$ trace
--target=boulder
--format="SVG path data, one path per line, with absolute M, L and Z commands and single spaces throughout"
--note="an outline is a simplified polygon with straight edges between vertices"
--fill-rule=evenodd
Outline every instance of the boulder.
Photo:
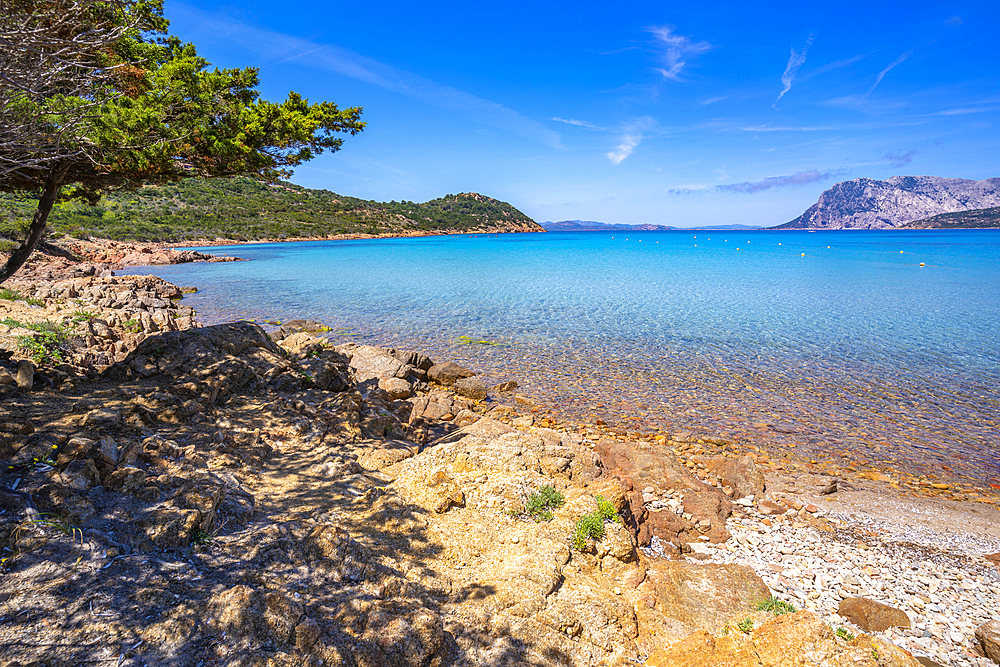
M 199 524 L 200 514 L 197 510 L 181 510 L 169 508 L 151 510 L 145 516 L 141 517 L 138 523 L 156 547 L 163 549 L 177 549 L 189 546 L 193 533 Z
M 429 379 L 441 385 L 449 386 L 461 379 L 471 377 L 476 373 L 453 362 L 450 361 L 434 365 L 427 370 Z
M 474 376 L 456 380 L 453 384 L 456 394 L 475 400 L 485 400 L 487 397 L 487 388 L 480 378 Z
M 107 489 L 125 493 L 133 493 L 138 490 L 145 484 L 146 474 L 143 470 L 135 467 L 127 466 L 117 469 L 105 478 L 103 486 Z
M 402 400 L 410 397 L 412 393 L 412 386 L 407 380 L 395 377 L 378 380 L 378 384 L 379 388 L 386 392 L 392 400 Z
M 722 491 L 701 481 L 676 458 L 667 447 L 642 442 L 625 444 L 611 439 L 602 439 L 593 450 L 600 458 L 603 468 L 623 481 L 634 493 L 629 496 L 631 513 L 634 523 L 630 525 L 640 546 L 648 545 L 652 535 L 678 546 L 684 543 L 697 541 L 701 535 L 708 535 L 713 542 L 723 542 L 730 537 L 725 522 L 732 510 L 731 503 Z M 641 490 L 647 487 L 675 490 L 683 495 L 684 508 L 694 519 L 688 520 L 668 512 L 649 513 L 645 508 Z M 705 520 L 711 528 L 706 530 L 698 525 Z
M 725 624 L 735 617 L 749 614 L 755 605 L 771 596 L 771 591 L 752 568 L 734 564 L 704 564 L 681 561 L 660 561 L 649 564 L 646 575 L 656 592 L 656 608 L 666 617 L 678 620 L 690 628 L 716 633 L 722 630 Z
M 160 376 L 192 386 L 192 377 L 202 383 L 193 385 L 204 393 L 198 399 L 203 406 L 225 401 L 230 396 L 259 390 L 266 381 L 279 386 L 285 378 L 296 389 L 300 383 L 300 375 L 295 365 L 284 358 L 282 351 L 258 325 L 248 322 L 235 322 L 181 331 L 172 331 L 147 337 L 121 361 L 113 364 L 102 373 L 111 380 L 122 381 L 147 376 L 150 362 L 156 366 L 157 372 L 147 377 Z
M 392 356 L 404 364 L 415 368 L 425 373 L 429 369 L 434 365 L 433 361 L 425 355 L 414 351 L 398 350 L 391 350 Z
M 765 480 L 763 475 L 749 456 L 741 456 L 737 458 L 713 457 L 704 462 L 708 471 L 720 477 L 722 485 L 733 488 L 732 498 L 735 500 L 747 496 L 761 496 L 765 490 Z
M 71 460 L 61 474 L 62 483 L 71 488 L 81 490 L 89 489 L 100 484 L 100 477 L 93 459 L 88 459 Z
M 16 381 L 18 388 L 24 391 L 30 390 L 33 386 L 34 380 L 35 365 L 30 360 L 19 360 L 17 366 L 17 372 Z
M 865 598 L 845 598 L 839 603 L 838 614 L 850 621 L 867 632 L 880 632 L 892 627 L 910 628 L 911 622 L 905 611 Z
M 975 636 L 979 643 L 985 655 L 1000 665 L 1000 621 L 992 620 L 979 626 L 975 631 Z

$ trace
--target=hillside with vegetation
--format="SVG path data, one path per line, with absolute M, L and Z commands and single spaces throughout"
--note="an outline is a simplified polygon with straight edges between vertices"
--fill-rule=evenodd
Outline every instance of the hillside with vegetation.
M 910 223 L 900 228 L 907 229 L 950 229 L 973 228 L 1000 228 L 1000 207 L 992 207 L 983 209 L 960 211 L 941 214 Z
M 248 178 L 214 179 L 188 179 L 175 183 L 106 195 L 95 206 L 78 200 L 59 202 L 49 218 L 49 235 L 175 243 L 221 239 L 247 241 L 264 239 L 315 238 L 357 234 L 388 235 L 483 232 L 544 231 L 541 227 L 510 204 L 474 193 L 451 195 L 421 203 L 407 201 L 383 203 L 340 195 L 326 190 L 312 190 L 288 183 L 268 184 Z M 37 200 L 25 195 L 0 194 L 0 236 L 9 239 L 23 238 L 23 231 L 37 206 Z

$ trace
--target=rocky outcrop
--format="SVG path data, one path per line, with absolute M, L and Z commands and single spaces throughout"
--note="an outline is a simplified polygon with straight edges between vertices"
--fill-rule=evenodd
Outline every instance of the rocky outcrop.
M 856 625 L 867 632 L 880 632 L 892 627 L 909 628 L 911 623 L 906 613 L 901 610 L 867 598 L 852 598 L 844 598 L 840 603 L 838 611 L 839 615 L 849 620 Z
M 985 655 L 998 664 L 1000 664 L 1000 621 L 993 620 L 978 626 L 975 632 L 975 636 L 979 643 Z
M 977 181 L 929 176 L 894 176 L 884 181 L 862 178 L 841 182 L 822 193 L 817 203 L 797 218 L 774 229 L 892 229 L 939 214 L 1000 206 L 1000 177 Z
M 734 626 L 728 627 L 721 633 L 703 632 L 689 636 L 663 649 L 654 651 L 644 663 L 647 667 L 758 667 L 762 665 L 777 667 L 795 667 L 803 665 L 822 665 L 826 667 L 916 667 L 921 664 L 909 654 L 899 648 L 867 635 L 848 640 L 838 638 L 829 627 L 810 611 L 802 611 L 797 613 L 775 617 L 759 614 L 745 617 L 749 625 L 745 631 Z
M 686 549 L 684 545 L 704 539 L 714 542 L 723 542 L 730 538 L 725 519 L 731 514 L 732 504 L 722 488 L 709 485 L 697 477 L 666 445 L 641 442 L 627 444 L 606 438 L 598 443 L 594 451 L 600 458 L 605 469 L 622 480 L 630 492 L 628 498 L 634 523 L 631 527 L 640 545 L 647 545 L 655 535 L 663 545 L 672 545 L 676 553 Z M 731 476 L 757 480 L 753 472 L 736 473 L 738 462 L 725 464 L 725 468 Z M 658 507 L 647 508 L 647 503 L 657 502 Z M 658 502 L 662 498 L 668 499 L 663 503 Z

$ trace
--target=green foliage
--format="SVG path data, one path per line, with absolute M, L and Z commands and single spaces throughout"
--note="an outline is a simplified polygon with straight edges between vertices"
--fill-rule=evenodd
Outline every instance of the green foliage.
M 553 517 L 551 510 L 562 506 L 565 502 L 565 496 L 550 485 L 544 485 L 528 497 L 525 506 L 525 512 L 536 521 L 551 521 Z
M 65 360 L 59 347 L 59 341 L 54 333 L 40 333 L 32 336 L 19 336 L 15 338 L 18 345 L 36 364 L 54 364 L 63 363 Z
M 73 321 L 73 322 L 92 321 L 98 319 L 97 313 L 87 311 L 83 310 L 78 310 L 73 312 L 71 316 Z
M 571 538 L 572 546 L 578 550 L 584 550 L 591 539 L 599 540 L 605 535 L 604 521 L 614 521 L 620 523 L 620 518 L 613 504 L 598 494 L 595 498 L 598 505 L 598 510 L 582 516 L 577 520 Z
M 853 640 L 856 636 L 845 628 L 841 627 L 835 631 L 835 635 L 839 638 L 849 641 Z
M 293 91 L 280 104 L 260 99 L 258 69 L 214 68 L 192 46 L 168 35 L 162 0 L 124 0 L 118 3 L 70 3 L 59 18 L 59 39 L 84 45 L 68 55 L 74 69 L 65 69 L 62 80 L 29 92 L 0 107 L 0 127 L 33 129 L 33 135 L 0 142 L 0 157 L 7 168 L 0 172 L 0 190 L 38 197 L 34 206 L 17 206 L 0 219 L 14 226 L 22 225 L 33 208 L 38 214 L 28 234 L 16 233 L 12 238 L 30 248 L 44 231 L 54 198 L 61 193 L 64 202 L 55 207 L 66 227 L 54 231 L 77 236 L 89 233 L 93 223 L 108 230 L 110 238 L 153 238 L 161 235 L 149 220 L 128 217 L 131 195 L 107 202 L 101 210 L 88 210 L 78 202 L 97 204 L 102 194 L 199 177 L 251 176 L 271 183 L 291 176 L 292 169 L 324 152 L 340 150 L 344 140 L 337 133 L 356 134 L 364 129 L 360 107 L 342 109 L 330 102 L 311 103 Z M 4 7 L 22 34 L 44 33 L 52 21 L 52 3 L 29 0 Z M 31 64 L 64 61 L 60 53 L 40 53 L 36 47 L 18 42 L 8 61 L 16 63 L 4 78 L 32 78 Z M 16 264 L 3 267 L 5 280 L 28 256 L 15 253 Z M 169 226 L 172 214 L 168 209 L 164 222 Z M 100 46 L 85 47 L 94 38 Z
M 122 322 L 121 326 L 125 330 L 132 333 L 137 333 L 142 330 L 142 323 L 135 319 L 130 319 Z
M 14 301 L 20 300 L 25 302 L 30 305 L 44 307 L 45 303 L 44 300 L 25 297 L 15 290 L 13 290 L 6 288 L 0 288 L 0 299 Z
M 598 540 L 602 538 L 605 532 L 604 525 L 604 521 L 598 513 L 594 512 L 580 517 L 577 521 L 571 539 L 574 548 L 583 551 L 591 539 Z
M 789 603 L 774 596 L 772 596 L 758 603 L 755 607 L 755 611 L 765 611 L 772 612 L 775 616 L 794 613 L 798 610 Z
M 751 617 L 747 617 L 737 623 L 737 629 L 738 629 L 745 634 L 750 634 L 753 630 L 754 626 L 754 622 Z
M 190 537 L 191 543 L 197 546 L 206 546 L 212 542 L 212 535 L 197 527 L 192 533 Z
M 594 496 L 598 504 L 598 513 L 603 520 L 615 521 L 620 524 L 621 520 L 614 505 L 600 495 Z
M 476 206 L 445 205 L 443 199 L 422 203 L 379 203 L 336 194 L 328 191 L 306 189 L 286 182 L 268 184 L 249 177 L 206 179 L 194 178 L 158 186 L 147 186 L 134 191 L 109 193 L 94 206 L 75 200 L 58 203 L 49 216 L 49 229 L 73 237 L 88 237 L 159 242 L 226 239 L 256 240 L 270 238 L 324 237 L 341 234 L 397 234 L 453 230 L 463 232 L 486 231 L 499 224 L 533 225 L 533 221 L 509 204 L 478 195 L 453 195 L 449 202 L 469 200 Z M 0 195 L 0 216 L 30 215 L 38 200 L 29 195 Z M 464 344 L 496 344 L 464 337 L 459 339 Z M 7 234 L 8 238 L 23 238 L 23 232 Z
M 67 338 L 66 330 L 59 324 L 49 321 L 34 323 L 23 322 L 10 318 L 6 318 L 0 322 L 8 327 L 28 329 L 37 332 L 30 336 L 17 336 L 15 339 L 19 347 L 37 364 L 49 363 L 54 364 L 61 363 L 65 360 L 59 347 Z

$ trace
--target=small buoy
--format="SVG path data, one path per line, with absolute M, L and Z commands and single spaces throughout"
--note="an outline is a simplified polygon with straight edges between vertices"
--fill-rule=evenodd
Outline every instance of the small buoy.
M 921 266 L 925 266 L 925 263 L 921 262 L 920 265 Z
M 905 251 L 900 251 L 900 254 L 903 254 L 904 252 Z
M 779 244 L 779 246 L 783 244 L 779 242 L 778 246 Z
M 827 246 L 827 249 L 830 249 L 830 246 Z
M 800 255 L 804 257 L 805 255 L 805 253 L 803 253 Z

